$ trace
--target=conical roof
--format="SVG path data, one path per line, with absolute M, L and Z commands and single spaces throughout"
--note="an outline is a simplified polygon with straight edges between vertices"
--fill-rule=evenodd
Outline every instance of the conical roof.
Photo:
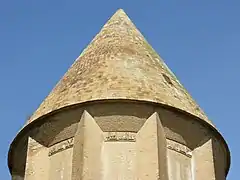
M 187 112 L 209 122 L 207 117 L 169 69 L 167 67 L 163 61 L 153 49 L 124 12 L 121 8 L 109 20 L 88 46 L 81 54 L 52 91 L 42 103 L 33 115 L 29 121 L 30 122 L 43 115 L 63 107 L 84 102 L 93 100 L 114 99 L 121 99 L 142 100 L 159 103 L 177 108 Z

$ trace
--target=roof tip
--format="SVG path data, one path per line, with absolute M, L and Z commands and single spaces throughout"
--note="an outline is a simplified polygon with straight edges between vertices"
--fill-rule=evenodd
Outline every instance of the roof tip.
M 116 13 L 119 12 L 123 12 L 125 11 L 121 8 L 119 8 L 116 12 Z
M 125 11 L 121 8 L 119 8 L 115 13 L 114 15 L 126 15 Z
M 122 8 L 121 10 L 121 8 L 117 10 L 108 20 L 103 27 L 104 28 L 108 27 L 108 25 L 114 23 L 112 22 L 116 22 L 113 24 L 118 24 L 118 22 L 124 21 L 129 23 L 126 24 L 132 24 L 128 22 L 131 22 L 130 18 L 128 16 Z

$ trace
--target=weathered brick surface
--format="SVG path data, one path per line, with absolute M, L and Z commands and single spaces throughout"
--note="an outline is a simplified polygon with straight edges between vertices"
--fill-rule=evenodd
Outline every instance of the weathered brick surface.
M 168 68 L 163 61 L 152 48 L 123 11 L 119 10 L 104 26 L 100 32 L 78 58 L 49 95 L 40 106 L 30 119 L 32 121 L 41 116 L 59 108 L 91 100 L 106 99 L 124 99 L 145 100 L 165 104 L 181 109 L 199 117 L 209 122 L 207 117 Z

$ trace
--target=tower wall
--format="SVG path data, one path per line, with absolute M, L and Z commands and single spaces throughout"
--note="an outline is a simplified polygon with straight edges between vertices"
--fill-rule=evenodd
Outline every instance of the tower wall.
M 94 179 L 115 179 L 117 174 L 123 179 L 133 179 L 138 177 L 142 179 L 156 179 L 159 177 L 164 180 L 174 180 L 179 177 L 183 180 L 190 180 L 201 179 L 203 171 L 206 179 L 213 179 L 220 180 L 225 179 L 227 168 L 228 152 L 223 143 L 221 138 L 217 132 L 207 125 L 197 120 L 192 116 L 176 110 L 151 103 L 128 101 L 101 101 L 77 106 L 59 111 L 49 115 L 45 120 L 41 120 L 41 124 L 31 124 L 31 127 L 21 134 L 11 154 L 12 159 L 12 172 L 17 172 L 24 171 L 23 179 L 31 180 L 35 176 L 30 176 L 31 172 L 31 167 L 37 168 L 36 173 L 40 173 L 44 172 L 45 179 L 69 179 L 73 180 L 81 179 L 82 177 Z M 39 161 L 37 153 L 30 156 L 29 151 L 33 146 L 30 142 L 34 140 L 40 148 L 41 160 Z M 27 154 L 27 158 L 19 158 L 19 150 L 27 145 L 27 152 L 21 152 Z M 29 161 L 36 163 L 36 166 L 30 166 Z M 25 139 L 30 139 L 31 141 L 24 145 Z M 24 169 L 21 168 L 20 164 L 24 164 Z M 217 165 L 220 161 L 222 165 Z M 44 161 L 44 166 L 40 167 L 43 163 Z

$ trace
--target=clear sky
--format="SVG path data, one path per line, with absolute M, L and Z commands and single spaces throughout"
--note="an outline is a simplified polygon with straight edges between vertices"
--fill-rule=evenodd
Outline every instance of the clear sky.
M 7 155 L 9 144 L 25 122 L 27 118 L 38 106 L 73 62 L 83 49 L 92 39 L 112 14 L 119 8 L 123 8 L 132 20 L 178 78 L 218 128 L 228 143 L 232 157 L 231 168 L 227 180 L 239 180 L 239 174 L 238 170 L 240 160 L 239 147 L 239 127 L 240 79 L 240 0 L 203 0 L 199 1 L 161 0 L 141 0 L 135 1 L 123 0 L 119 1 L 107 0 L 88 0 L 82 1 L 70 0 L 43 0 L 39 1 L 27 0 L 0 0 L 0 111 L 1 124 L 0 135 L 0 172 L 2 180 L 10 180 L 7 164 Z

